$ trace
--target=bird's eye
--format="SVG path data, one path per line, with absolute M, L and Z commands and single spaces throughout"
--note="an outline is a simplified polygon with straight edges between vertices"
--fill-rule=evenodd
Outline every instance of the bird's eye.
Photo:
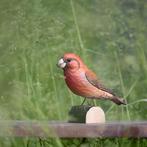
M 72 59 L 67 59 L 67 62 L 71 62 Z

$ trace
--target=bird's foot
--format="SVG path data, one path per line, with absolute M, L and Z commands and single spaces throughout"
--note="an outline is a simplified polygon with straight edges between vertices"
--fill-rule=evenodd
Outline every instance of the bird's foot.
M 81 104 L 82 105 L 85 103 L 86 99 L 85 97 L 83 101 Z

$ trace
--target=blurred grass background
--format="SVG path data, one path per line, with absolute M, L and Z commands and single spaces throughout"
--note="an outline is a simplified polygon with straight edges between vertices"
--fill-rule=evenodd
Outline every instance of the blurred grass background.
M 71 106 L 80 104 L 83 99 L 71 93 L 67 88 L 64 82 L 62 71 L 56 67 L 57 60 L 66 52 L 73 52 L 79 54 L 86 64 L 100 76 L 104 84 L 108 87 L 112 88 L 119 95 L 126 98 L 129 104 L 125 107 L 116 105 L 108 101 L 96 101 L 96 103 L 102 107 L 106 113 L 106 118 L 111 121 L 120 120 L 147 120 L 147 114 L 147 55 L 147 1 L 145 0 L 95 0 L 68 0 L 70 1 L 62 0 L 1 0 L 0 3 L 0 119 L 37 120 L 67 120 L 67 113 Z M 120 139 L 108 140 L 99 140 L 89 140 L 89 144 L 103 146 L 105 145 L 122 146 L 127 142 L 128 146 L 134 145 L 134 141 Z M 19 146 L 17 145 L 27 146 L 28 139 L 16 139 L 0 138 L 0 142 L 1 146 Z M 45 146 L 70 146 L 75 144 L 80 140 L 74 140 L 70 141 L 57 139 L 58 140 L 51 140 L 52 144 L 48 144 Z M 34 141 L 33 146 L 41 146 L 35 138 Z M 139 140 L 136 144 L 140 145 L 140 143 L 144 144 L 145 140 Z

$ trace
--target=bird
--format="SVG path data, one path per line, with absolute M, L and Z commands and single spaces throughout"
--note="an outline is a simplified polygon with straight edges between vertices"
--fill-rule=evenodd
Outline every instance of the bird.
M 105 87 L 100 81 L 100 80 L 95 73 L 86 66 L 83 61 L 77 54 L 73 53 L 65 53 L 58 61 L 57 66 L 63 69 L 65 80 L 66 83 L 69 89 L 75 94 L 85 98 L 82 104 L 85 102 L 86 98 L 91 99 L 96 99 L 109 100 L 113 102 L 118 105 L 122 105 L 120 104 L 127 105 L 126 100 L 116 95 L 112 90 Z

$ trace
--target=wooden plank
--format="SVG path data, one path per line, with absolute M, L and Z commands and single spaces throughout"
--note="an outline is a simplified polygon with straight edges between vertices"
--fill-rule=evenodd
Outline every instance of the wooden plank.
M 11 136 L 20 137 L 55 137 L 68 138 L 72 138 L 91 137 L 89 138 L 98 137 L 131 137 L 136 138 L 147 137 L 147 121 L 145 122 L 108 122 L 104 124 L 89 124 L 75 123 L 57 122 L 37 121 L 0 121 L 0 136 L 3 137 L 13 137 Z

